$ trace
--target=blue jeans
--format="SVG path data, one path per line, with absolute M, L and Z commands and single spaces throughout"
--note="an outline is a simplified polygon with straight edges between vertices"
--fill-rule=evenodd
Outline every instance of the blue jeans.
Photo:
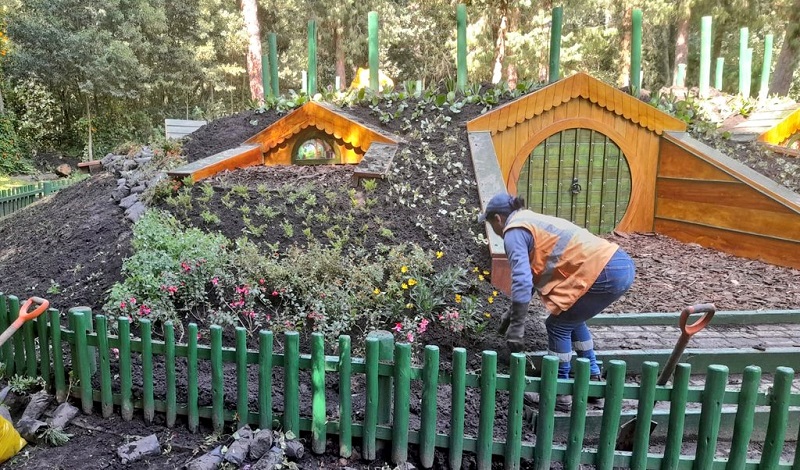
M 598 314 L 624 294 L 632 285 L 635 274 L 634 263 L 627 253 L 619 248 L 601 272 L 592 286 L 571 308 L 557 315 L 551 315 L 546 319 L 545 324 L 548 334 L 548 353 L 559 357 L 559 378 L 569 378 L 571 354 L 574 348 L 578 356 L 589 359 L 591 375 L 600 375 L 600 370 L 596 361 L 592 336 L 585 322 Z

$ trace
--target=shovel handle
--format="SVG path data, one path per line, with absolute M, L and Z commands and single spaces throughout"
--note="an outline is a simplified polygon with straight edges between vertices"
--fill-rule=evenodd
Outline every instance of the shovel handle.
M 690 337 L 702 330 L 709 324 L 715 313 L 716 309 L 714 304 L 708 303 L 710 304 L 701 304 L 685 307 L 681 313 L 679 321 L 681 331 L 683 335 Z M 687 324 L 689 316 L 697 313 L 703 313 L 703 316 L 692 324 Z
M 49 301 L 39 297 L 31 297 L 26 300 L 20 308 L 19 315 L 17 321 L 22 320 L 21 323 L 31 320 L 37 317 L 49 308 Z M 36 302 L 37 306 L 32 312 L 29 312 L 30 306 Z

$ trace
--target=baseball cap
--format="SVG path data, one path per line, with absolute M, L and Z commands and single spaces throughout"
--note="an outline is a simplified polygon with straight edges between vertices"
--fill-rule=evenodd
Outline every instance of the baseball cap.
M 512 213 L 514 210 L 513 205 L 514 197 L 506 193 L 498 193 L 489 200 L 483 213 L 479 217 L 479 222 L 485 222 L 487 215 L 494 214 L 502 214 L 506 215 Z

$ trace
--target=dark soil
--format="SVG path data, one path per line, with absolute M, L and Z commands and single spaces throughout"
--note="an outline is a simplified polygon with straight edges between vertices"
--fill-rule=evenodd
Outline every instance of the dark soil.
M 422 124 L 418 119 L 406 124 L 414 105 L 382 128 L 404 137 L 390 176 L 370 192 L 363 186 L 353 187 L 350 167 L 316 167 L 252 168 L 221 174 L 207 182 L 214 188 L 213 197 L 203 204 L 195 199 L 190 207 L 158 202 L 188 224 L 235 238 L 246 234 L 266 250 L 308 243 L 304 228 L 317 240 L 327 240 L 326 225 L 312 222 L 308 213 L 326 210 L 339 218 L 340 230 L 349 229 L 354 244 L 372 250 L 380 243 L 414 242 L 427 249 L 445 251 L 444 264 L 489 267 L 488 251 L 477 239 L 485 228 L 475 220 L 479 205 L 466 137 L 465 122 L 479 114 L 479 106 L 466 106 L 459 115 L 443 111 L 452 121 L 419 140 Z M 0 278 L 0 290 L 23 298 L 33 294 L 46 296 L 59 309 L 85 304 L 100 312 L 107 289 L 121 279 L 121 262 L 130 252 L 130 225 L 109 196 L 116 184 L 114 177 L 103 173 L 0 221 L 0 270 L 8 274 Z M 629 293 L 608 309 L 614 312 L 649 312 L 678 311 L 690 303 L 713 302 L 722 310 L 800 309 L 800 271 L 739 258 L 655 234 L 608 234 L 609 238 L 631 253 L 637 267 L 637 278 Z M 173 450 L 143 465 L 173 469 L 190 458 L 194 449 L 200 449 L 202 437 L 189 435 L 181 422 L 173 431 L 159 426 L 144 426 L 137 416 L 132 423 L 87 417 L 87 427 L 69 428 L 77 436 L 66 448 L 31 447 L 29 455 L 16 458 L 13 468 L 76 468 L 115 468 L 120 465 L 114 451 L 130 435 L 158 434 L 163 445 L 171 439 Z M 193 161 L 237 145 L 285 114 L 248 111 L 207 124 L 184 143 L 188 161 Z M 441 348 L 442 368 L 447 369 L 451 347 L 465 347 L 470 353 L 469 368 L 478 369 L 481 350 L 498 350 L 503 370 L 506 352 L 503 340 L 496 332 L 497 320 L 509 303 L 502 295 L 486 309 L 492 318 L 481 334 L 457 335 L 435 324 L 420 339 L 419 345 L 434 344 Z M 530 350 L 545 350 L 541 304 L 533 303 L 526 338 Z M 253 209 L 264 201 L 280 213 L 276 220 L 252 214 L 252 225 L 261 228 L 257 234 L 245 225 L 241 208 L 246 205 Z M 333 456 L 309 460 L 300 468 L 368 468 L 356 459 L 342 462 Z M 206 360 L 200 362 L 200 404 L 210 404 L 210 367 Z M 425 155 L 446 156 L 449 164 L 428 176 L 421 168 Z M 377 112 L 364 106 L 347 111 L 379 128 Z M 301 373 L 301 413 L 310 413 L 309 377 Z M 226 402 L 233 406 L 235 375 L 232 366 L 225 370 Z M 282 375 L 278 369 L 274 378 L 275 412 L 282 411 Z M 328 413 L 336 419 L 336 379 L 329 376 Z M 447 389 L 441 386 L 440 431 L 448 427 Z M 355 420 L 363 406 L 363 384 L 353 381 Z M 498 393 L 497 433 L 504 427 L 507 398 Z M 418 426 L 420 391 L 415 384 L 412 401 L 412 429 Z M 308 207 L 288 196 L 299 191 L 314 195 L 318 205 Z M 163 363 L 155 363 L 156 396 L 164 396 Z M 396 188 L 403 184 L 420 194 L 413 207 L 401 200 L 410 197 Z M 466 427 L 471 434 L 477 429 L 477 413 L 468 413 Z M 467 209 L 461 217 L 439 214 L 440 209 L 451 211 L 460 205 Z M 467 410 L 479 409 L 477 392 L 467 396 Z M 476 288 L 480 297 L 490 297 L 492 289 L 487 281 Z M 179 362 L 178 388 L 185 392 L 184 363 Z M 220 223 L 207 223 L 201 215 L 205 211 L 217 215 Z M 289 238 L 280 223 L 293 225 L 295 235 Z M 134 377 L 140 376 L 140 365 L 134 356 Z M 201 184 L 189 189 L 195 197 L 201 193 Z M 355 236 L 365 224 L 371 227 L 365 235 Z M 255 385 L 250 389 L 250 402 L 255 407 Z M 140 394 L 141 380 L 134 381 L 135 394 Z M 256 370 L 250 368 L 251 382 L 256 384 Z M 427 123 L 435 119 L 431 112 L 425 116 Z M 455 189 L 456 180 L 467 182 Z M 279 336 L 275 349 L 282 350 Z

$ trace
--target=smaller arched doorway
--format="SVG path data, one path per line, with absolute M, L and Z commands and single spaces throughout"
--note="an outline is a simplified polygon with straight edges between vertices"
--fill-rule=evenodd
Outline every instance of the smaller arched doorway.
M 625 156 L 616 143 L 603 133 L 587 128 L 570 128 L 552 134 L 535 147 L 521 167 L 516 186 L 517 194 L 524 197 L 529 209 L 545 214 L 564 218 L 597 234 L 608 233 L 616 227 L 624 216 L 631 198 L 631 172 Z

